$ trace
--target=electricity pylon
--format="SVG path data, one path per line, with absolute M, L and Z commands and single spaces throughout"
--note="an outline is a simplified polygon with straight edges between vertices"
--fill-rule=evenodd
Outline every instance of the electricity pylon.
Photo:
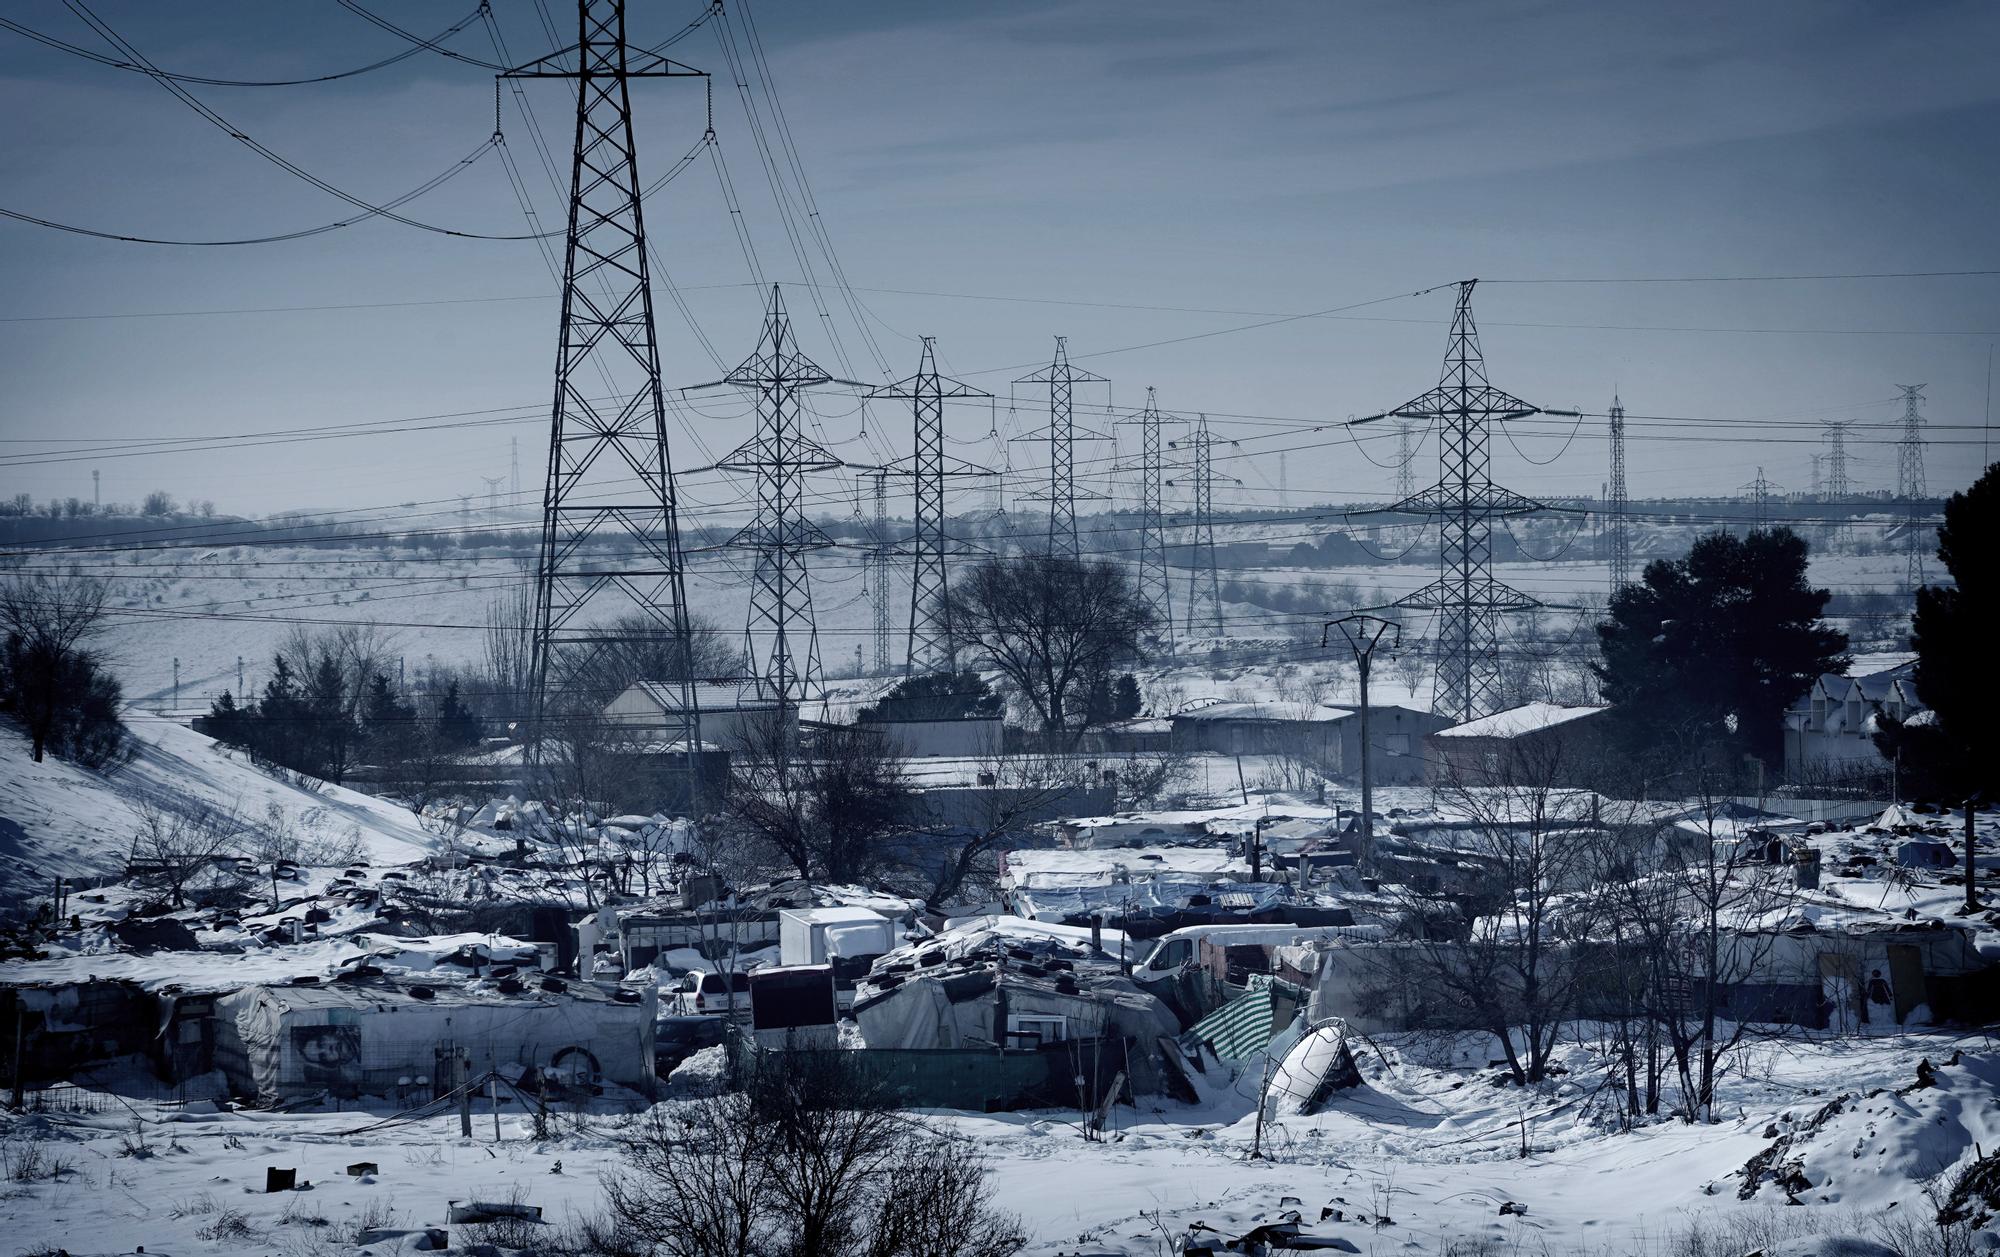
M 1163 508 L 1163 461 L 1159 411 L 1155 388 L 1148 386 L 1145 406 L 1137 417 L 1117 422 L 1138 425 L 1141 430 L 1141 457 L 1138 465 L 1141 487 L 1139 506 L 1140 520 L 1138 587 L 1142 599 L 1152 610 L 1161 641 L 1168 655 L 1175 651 Z
M 1488 382 L 1470 302 L 1477 279 L 1458 283 L 1458 295 L 1439 386 L 1393 410 L 1354 421 L 1361 424 L 1389 417 L 1433 421 L 1440 427 L 1442 475 L 1439 483 L 1385 509 L 1440 518 L 1440 578 L 1397 601 L 1398 607 L 1435 609 L 1440 618 L 1435 709 L 1462 722 L 1494 711 L 1499 689 L 1499 615 L 1537 607 L 1536 599 L 1495 579 L 1491 571 L 1491 520 L 1546 509 L 1543 504 L 1492 483 L 1490 475 L 1490 422 L 1542 413 L 1575 417 L 1577 412 L 1540 408 L 1493 387 Z
M 1191 491 L 1193 509 L 1192 516 L 1189 591 L 1185 630 L 1190 637 L 1197 634 L 1198 611 L 1205 599 L 1209 609 L 1207 630 L 1218 639 L 1224 634 L 1219 586 L 1219 572 L 1215 551 L 1212 491 L 1214 479 L 1212 449 L 1215 439 L 1209 431 L 1205 414 L 1200 414 L 1188 439 L 1190 453 L 1190 474 L 1186 481 L 1169 481 L 1186 484 Z
M 947 477 L 991 475 L 987 470 L 946 456 L 944 449 L 943 403 L 945 399 L 992 398 L 990 394 L 939 374 L 935 362 L 935 337 L 923 337 L 919 368 L 914 376 L 870 391 L 870 399 L 907 399 L 912 403 L 914 444 L 911 459 L 892 465 L 892 470 L 912 476 L 914 501 L 912 542 L 907 554 L 912 560 L 911 608 L 905 660 L 905 674 L 955 670 L 956 652 L 948 605 L 948 567 L 954 547 L 946 529 L 945 484 Z
M 670 458 L 628 83 L 631 78 L 701 76 L 701 72 L 626 44 L 623 0 L 578 0 L 578 44 L 502 73 L 505 78 L 565 78 L 576 82 L 576 115 L 561 308 L 529 679 L 530 753 L 536 759 L 550 718 L 597 710 L 614 696 L 582 690 L 591 662 L 607 645 L 631 640 L 634 631 L 606 627 L 605 611 L 637 618 L 641 635 L 665 638 L 687 659 L 692 655 L 676 497 Z M 699 720 L 688 678 L 658 678 L 677 689 L 678 710 L 666 713 L 672 736 L 693 752 L 699 739 Z M 688 754 L 691 807 L 697 754 Z M 584 372 L 605 372 L 583 387 Z
M 1625 449 L 1625 411 L 1615 393 L 1609 413 L 1610 433 L 1610 474 L 1607 494 L 1609 578 L 1610 591 L 1614 594 L 1631 580 L 1631 557 L 1627 513 L 1628 506 Z
M 1397 424 L 1397 471 L 1395 493 L 1396 501 L 1407 498 L 1415 494 L 1414 450 L 1412 441 L 1413 427 L 1409 422 Z
M 1853 492 L 1853 487 L 1849 477 L 1845 440 L 1848 428 L 1855 420 L 1838 422 L 1822 421 L 1829 447 L 1825 457 L 1825 471 L 1823 489 L 1826 501 L 1837 508 L 1846 506 Z M 1850 535 L 1850 531 L 1843 517 L 1836 517 L 1829 527 L 1828 540 L 1830 544 Z
M 1073 421 L 1073 387 L 1080 383 L 1109 383 L 1106 378 L 1073 366 L 1067 358 L 1066 337 L 1058 336 L 1052 366 L 1019 379 L 1014 384 L 1046 384 L 1050 392 L 1050 420 L 1046 432 L 1049 448 L 1049 526 L 1046 554 L 1075 560 L 1080 554 L 1076 509 L 1078 498 L 1102 498 L 1103 494 L 1075 488 L 1073 465 L 1073 449 L 1076 439 L 1105 440 L 1105 435 L 1087 430 L 1078 433 Z M 1037 432 L 1020 439 L 1037 439 Z
M 1763 466 L 1757 466 L 1755 478 L 1747 484 L 1739 487 L 1739 491 L 1749 497 L 1752 503 L 1754 527 L 1758 529 L 1767 528 L 1769 520 L 1769 505 L 1775 490 L 1781 487 L 1766 479 Z
M 871 594 L 873 666 L 875 676 L 886 675 L 890 669 L 890 566 L 891 549 L 888 540 L 887 513 L 887 470 L 875 469 L 869 473 L 872 483 L 874 506 L 871 534 L 872 544 L 865 558 L 870 571 L 865 581 Z
M 1899 445 L 1898 495 L 1906 507 L 1906 585 L 1913 590 L 1923 583 L 1923 535 L 1921 501 L 1926 496 L 1924 445 L 1922 434 L 1923 419 L 1919 407 L 1924 398 L 1921 390 L 1925 384 L 1900 386 L 1905 404 L 1902 436 Z
M 842 466 L 841 461 L 802 434 L 799 413 L 801 391 L 836 380 L 798 350 L 778 285 L 773 285 L 756 352 L 722 380 L 696 388 L 727 384 L 754 392 L 757 421 L 755 436 L 715 464 L 720 469 L 757 476 L 757 516 L 730 541 L 751 553 L 754 560 L 745 644 L 760 694 L 788 708 L 824 696 L 823 674 L 805 555 L 834 543 L 804 512 L 805 475 Z

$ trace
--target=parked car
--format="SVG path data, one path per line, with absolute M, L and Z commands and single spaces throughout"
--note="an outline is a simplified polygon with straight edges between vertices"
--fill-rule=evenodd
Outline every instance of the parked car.
M 738 971 L 729 973 L 689 973 L 683 976 L 662 1000 L 662 1012 L 683 1015 L 720 1015 L 730 1012 L 730 994 L 734 991 L 734 1007 L 737 1017 L 747 1017 L 749 1012 L 749 974 Z
M 656 1072 L 663 1078 L 695 1052 L 722 1042 L 726 1023 L 722 1018 L 703 1015 L 672 1015 L 660 1017 L 655 1026 Z

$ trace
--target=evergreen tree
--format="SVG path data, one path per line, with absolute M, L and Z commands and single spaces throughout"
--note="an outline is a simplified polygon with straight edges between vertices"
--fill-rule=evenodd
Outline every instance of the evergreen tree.
M 1953 580 L 1950 586 L 1925 586 L 1917 591 L 1912 624 L 1913 645 L 1918 657 L 1914 675 L 1919 699 L 1936 714 L 1941 733 L 1924 736 L 1930 745 L 1920 753 L 1963 765 L 1950 788 L 1991 788 L 2000 769 L 2000 739 L 1994 733 L 1995 702 L 2000 699 L 2000 670 L 1988 655 L 1987 636 L 2000 621 L 2000 553 L 1993 540 L 2000 535 L 2000 464 L 1988 467 L 1967 491 L 1953 495 L 1945 505 L 1943 525 L 1939 528 L 1937 556 Z M 1915 748 L 1905 747 L 1906 759 Z
M 392 762 L 403 758 L 416 733 L 417 712 L 414 706 L 400 700 L 384 674 L 376 673 L 371 678 L 362 705 L 362 725 L 369 752 L 377 761 Z
M 225 745 L 242 746 L 247 745 L 249 736 L 248 717 L 246 710 L 238 706 L 231 692 L 226 690 L 212 702 L 208 718 L 209 732 L 216 741 Z
M 452 681 L 439 704 L 436 727 L 439 738 L 446 746 L 458 749 L 470 748 L 477 745 L 484 734 L 479 719 L 462 701 L 457 681 Z
M 337 784 L 345 778 L 359 733 L 349 715 L 347 686 L 338 663 L 329 655 L 320 659 L 303 697 L 307 736 L 304 740 L 304 762 L 292 766 L 301 771 Z
M 1130 672 L 1119 675 L 1113 687 L 1111 719 L 1124 720 L 1137 716 L 1143 708 L 1140 691 L 1135 677 Z
M 302 768 L 302 752 L 306 736 L 307 715 L 296 677 L 286 657 L 280 654 L 274 656 L 273 673 L 250 721 L 247 743 L 258 758 L 285 767 Z
M 1721 529 L 1698 538 L 1685 558 L 1650 562 L 1640 581 L 1626 585 L 1611 597 L 1608 621 L 1597 625 L 1602 662 L 1593 666 L 1615 711 L 1614 726 L 1633 750 L 1653 753 L 1730 743 L 1774 768 L 1782 765 L 1782 715 L 1822 673 L 1842 671 L 1847 664 L 1847 637 L 1821 620 L 1830 592 L 1807 584 L 1808 547 L 1803 539 L 1783 527 L 1736 537 Z
M 861 720 L 931 720 L 998 715 L 1001 711 L 1001 701 L 988 682 L 974 670 L 959 672 L 944 671 L 910 676 L 899 682 L 875 705 L 862 709 Z

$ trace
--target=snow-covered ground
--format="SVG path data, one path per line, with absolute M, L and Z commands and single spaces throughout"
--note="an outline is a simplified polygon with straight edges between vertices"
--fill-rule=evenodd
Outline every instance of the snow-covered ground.
M 1742 1240 L 1704 1251 L 1743 1254 L 1769 1238 L 1819 1231 L 1863 1235 L 1903 1218 L 1927 1222 L 1924 1182 L 2000 1144 L 2000 1056 L 1989 1039 L 1915 1032 L 1884 1039 L 1757 1046 L 1726 1085 L 1719 1123 L 1696 1127 L 1665 1119 L 1626 1133 L 1616 1130 L 1582 1051 L 1571 1052 L 1569 1077 L 1529 1094 L 1490 1084 L 1491 1070 L 1424 1065 L 1419 1052 L 1366 1044 L 1357 1053 L 1366 1082 L 1314 1117 L 1276 1116 L 1264 1125 L 1259 1159 L 1250 1079 L 1216 1079 L 1203 1105 L 1118 1109 L 1109 1141 L 1085 1142 L 1069 1112 L 931 1115 L 977 1140 L 991 1163 L 997 1205 L 1022 1215 L 1035 1253 L 1160 1254 L 1198 1223 L 1232 1236 L 1296 1210 L 1309 1232 L 1366 1254 L 1464 1252 L 1630 1254 L 1666 1251 L 1669 1239 L 1695 1226 Z M 393 1110 L 258 1112 L 104 1099 L 102 1111 L 0 1118 L 6 1156 L 17 1160 L 31 1148 L 70 1167 L 55 1178 L 7 1184 L 8 1243 L 18 1252 L 197 1254 L 354 1252 L 357 1223 L 398 1228 L 446 1225 L 447 1201 L 518 1199 L 541 1207 L 550 1229 L 600 1208 L 600 1174 L 618 1163 L 614 1140 L 625 1118 L 611 1113 L 563 1116 L 557 1137 L 537 1140 L 521 1107 L 504 1099 L 496 1121 L 482 1098 L 470 1139 L 460 1138 L 456 1114 L 405 1120 Z M 265 1168 L 294 1169 L 311 1188 L 265 1195 Z M 1775 1146 L 1770 1176 L 1744 1166 Z M 1922 1059 L 1935 1065 L 1935 1086 L 1915 1087 Z M 351 1178 L 344 1168 L 365 1161 L 377 1170 Z M 452 1227 L 454 1247 L 472 1237 Z
M 401 863 L 421 858 L 433 845 L 409 811 L 390 801 L 332 785 L 312 792 L 252 765 L 241 752 L 228 750 L 178 723 L 136 715 L 127 720 L 135 754 L 131 761 L 102 774 L 52 758 L 33 763 L 27 739 L 10 724 L 0 723 L 0 898 L 46 893 L 54 876 L 92 876 L 122 871 L 131 851 L 137 808 L 152 800 L 182 806 L 192 803 L 231 812 L 253 824 L 269 823 L 273 810 L 294 826 L 313 824 L 332 837 L 355 832 L 370 863 Z

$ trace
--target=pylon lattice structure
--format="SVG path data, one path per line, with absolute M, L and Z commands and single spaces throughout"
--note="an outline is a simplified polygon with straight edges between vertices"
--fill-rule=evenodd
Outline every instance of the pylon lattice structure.
M 1198 632 L 1199 610 L 1205 601 L 1208 609 L 1206 630 L 1219 639 L 1223 633 L 1222 616 L 1212 508 L 1213 467 L 1212 448 L 1215 439 L 1209 431 L 1205 414 L 1199 417 L 1189 440 L 1193 505 L 1189 591 L 1186 630 L 1191 637 Z
M 824 695 L 823 674 L 805 556 L 834 542 L 804 514 L 805 476 L 841 466 L 841 461 L 802 434 L 799 413 L 802 390 L 835 380 L 798 349 L 779 288 L 773 285 L 757 350 L 720 382 L 754 392 L 757 425 L 754 437 L 718 462 L 718 468 L 757 476 L 757 516 L 730 542 L 753 555 L 751 596 L 745 640 L 760 695 L 789 707 Z
M 866 557 L 872 569 L 866 580 L 871 596 L 873 667 L 876 675 L 886 674 L 891 668 L 891 550 L 888 539 L 887 514 L 887 470 L 879 469 L 870 472 L 874 503 L 871 533 L 872 545 Z
M 1855 420 L 1840 422 L 1822 421 L 1830 447 L 1825 456 L 1822 495 L 1825 502 L 1838 507 L 1846 505 L 1854 490 L 1849 476 L 1845 440 L 1848 428 Z M 1828 542 L 1834 543 L 1850 535 L 1850 530 L 1842 517 L 1836 516 L 1828 526 Z
M 559 336 L 530 661 L 531 755 L 538 756 L 543 733 L 554 717 L 600 708 L 612 695 L 583 693 L 579 683 L 596 653 L 633 635 L 605 628 L 606 614 L 633 615 L 686 652 L 691 644 L 676 498 L 671 467 L 628 85 L 630 78 L 700 76 L 700 72 L 626 45 L 623 0 L 578 0 L 579 38 L 575 46 L 502 73 L 511 78 L 575 79 L 577 100 Z M 670 735 L 691 745 L 699 738 L 699 717 L 684 677 Z M 603 371 L 612 388 L 581 386 L 584 371 Z
M 1631 557 L 1629 528 L 1627 516 L 1628 504 L 1625 446 L 1625 412 L 1620 399 L 1615 395 L 1609 414 L 1609 479 L 1606 493 L 1607 541 L 1610 591 L 1614 594 L 1631 580 Z
M 1100 498 L 1104 495 L 1075 487 L 1072 449 L 1077 439 L 1109 440 L 1105 435 L 1086 430 L 1079 432 L 1073 422 L 1074 387 L 1081 383 L 1109 383 L 1106 378 L 1073 366 L 1067 358 L 1066 337 L 1057 336 L 1054 358 L 1050 367 L 1013 381 L 1017 384 L 1047 384 L 1050 394 L 1050 420 L 1045 433 L 1049 448 L 1049 525 L 1046 553 L 1075 560 L 1081 554 L 1075 508 L 1079 498 Z M 1031 432 L 1026 439 L 1040 439 L 1040 434 Z
M 1902 435 L 1899 444 L 1898 496 L 1905 505 L 1906 583 L 1912 590 L 1924 583 L 1923 554 L 1925 545 L 1921 503 L 1927 492 L 1920 403 L 1925 400 L 1921 391 L 1925 384 L 1900 386 L 1905 404 Z
M 1153 613 L 1165 649 L 1170 655 L 1174 648 L 1173 624 L 1163 508 L 1163 450 L 1156 390 L 1148 386 L 1145 406 L 1137 417 L 1119 422 L 1139 425 L 1141 431 L 1139 515 L 1140 523 L 1138 574 L 1138 591 Z
M 1751 499 L 1754 528 L 1764 529 L 1769 523 L 1769 506 L 1776 486 L 1766 478 L 1764 468 L 1758 465 L 1754 480 L 1738 489 Z
M 956 648 L 949 616 L 948 569 L 954 550 L 948 531 L 945 498 L 947 477 L 990 475 L 986 470 L 945 455 L 943 409 L 945 399 L 990 398 L 990 394 L 939 374 L 935 360 L 935 337 L 924 337 L 918 370 L 912 377 L 871 391 L 870 398 L 907 399 L 912 404 L 914 445 L 911 459 L 891 466 L 893 471 L 913 477 L 913 537 L 906 555 L 912 560 L 910 617 L 904 666 L 907 673 L 955 670 Z
M 1395 495 L 1397 500 L 1408 498 L 1416 492 L 1415 470 L 1414 466 L 1413 427 L 1407 422 L 1398 423 L 1397 468 Z
M 1489 385 L 1470 303 L 1476 280 L 1461 281 L 1439 386 L 1387 413 L 1388 417 L 1430 421 L 1439 424 L 1442 472 L 1440 482 L 1386 509 L 1438 517 L 1441 523 L 1439 580 L 1398 600 L 1397 607 L 1436 609 L 1439 615 L 1435 709 L 1462 722 L 1492 713 L 1499 697 L 1499 615 L 1537 607 L 1534 598 L 1495 579 L 1491 571 L 1491 520 L 1546 509 L 1543 504 L 1493 484 L 1490 475 L 1490 423 L 1539 413 L 1575 415 L 1537 407 Z

